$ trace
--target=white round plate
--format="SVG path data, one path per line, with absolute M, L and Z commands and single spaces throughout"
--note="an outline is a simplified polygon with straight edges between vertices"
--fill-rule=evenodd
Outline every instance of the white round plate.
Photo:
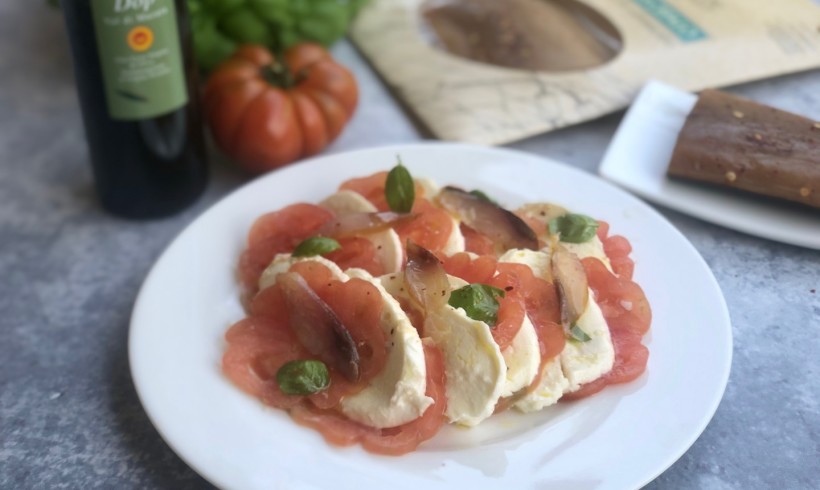
M 519 152 L 451 144 L 421 144 L 380 148 L 322 157 L 266 175 L 223 199 L 184 230 L 157 261 L 139 293 L 132 318 L 128 350 L 132 373 L 142 404 L 164 439 L 190 466 L 218 487 L 244 489 L 316 489 L 405 488 L 409 489 L 492 488 L 525 489 L 637 488 L 653 479 L 684 453 L 702 432 L 718 406 L 727 381 L 731 362 L 731 326 L 725 302 L 710 269 L 692 246 L 667 220 L 641 201 L 598 178 L 560 164 Z M 635 277 L 645 290 L 653 310 L 652 330 L 644 340 L 651 352 L 647 372 L 635 382 L 608 388 L 589 399 L 561 404 L 535 414 L 504 413 L 471 430 L 448 427 L 414 453 L 399 457 L 374 456 L 357 447 L 338 448 L 327 445 L 317 432 L 295 425 L 284 412 L 267 408 L 232 385 L 219 371 L 226 329 L 242 316 L 234 270 L 251 223 L 261 214 L 298 201 L 317 202 L 335 190 L 344 179 L 388 169 L 395 164 L 397 154 L 414 175 L 487 193 L 511 208 L 526 202 L 550 201 L 609 222 L 614 233 L 626 235 L 634 246 Z

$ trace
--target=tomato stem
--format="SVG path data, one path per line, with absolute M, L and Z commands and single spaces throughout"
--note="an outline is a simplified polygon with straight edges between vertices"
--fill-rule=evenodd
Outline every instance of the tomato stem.
M 261 68 L 261 75 L 270 84 L 286 89 L 291 88 L 294 84 L 293 76 L 287 66 L 283 63 L 275 60 L 274 62 Z

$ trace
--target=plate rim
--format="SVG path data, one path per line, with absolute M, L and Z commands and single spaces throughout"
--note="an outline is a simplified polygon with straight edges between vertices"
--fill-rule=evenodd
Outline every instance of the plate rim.
M 135 300 L 129 322 L 128 343 L 128 358 L 132 381 L 143 409 L 162 439 L 192 470 L 215 486 L 222 488 L 230 488 L 231 484 L 220 476 L 217 471 L 196 462 L 167 431 L 155 412 L 156 408 L 147 395 L 148 389 L 137 367 L 139 354 L 134 346 L 138 331 L 135 325 L 149 288 L 171 250 L 184 240 L 187 235 L 218 208 L 228 207 L 237 196 L 259 186 L 267 186 L 269 181 L 275 181 L 281 171 L 294 171 L 345 155 L 359 155 L 371 153 L 398 153 L 419 149 L 436 148 L 442 151 L 477 151 L 503 154 L 532 161 L 537 160 L 561 167 L 584 178 L 595 180 L 611 188 L 629 202 L 637 205 L 660 221 L 681 244 L 689 250 L 707 273 L 704 277 L 716 294 L 716 302 L 720 310 L 720 324 L 725 325 L 724 334 L 725 349 L 715 393 L 709 406 L 705 407 L 696 429 L 690 431 L 687 437 L 679 440 L 675 451 L 671 451 L 662 463 L 657 463 L 655 471 L 635 480 L 640 482 L 639 487 L 648 484 L 668 469 L 685 454 L 702 434 L 713 418 L 724 396 L 730 375 L 733 355 L 733 340 L 731 319 L 726 301 L 719 284 L 708 264 L 691 242 L 666 218 L 651 206 L 612 183 L 593 174 L 551 158 L 514 149 L 486 147 L 477 145 L 431 141 L 411 143 L 390 144 L 318 156 L 261 176 L 242 185 L 223 196 L 204 210 L 181 230 L 165 247 L 146 274 Z

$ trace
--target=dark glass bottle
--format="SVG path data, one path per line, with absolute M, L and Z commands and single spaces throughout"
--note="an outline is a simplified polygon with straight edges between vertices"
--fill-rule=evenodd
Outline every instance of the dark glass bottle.
M 207 179 L 207 165 L 197 93 L 198 85 L 185 0 L 61 0 L 74 60 L 75 75 L 97 191 L 103 206 L 112 213 L 129 218 L 150 218 L 171 214 L 189 205 L 203 192 Z

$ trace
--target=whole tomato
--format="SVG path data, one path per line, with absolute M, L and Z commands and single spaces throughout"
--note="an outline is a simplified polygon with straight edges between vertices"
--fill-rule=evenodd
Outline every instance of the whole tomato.
M 352 74 L 344 67 L 336 63 L 322 46 L 310 43 L 297 45 L 287 50 L 279 61 L 268 49 L 259 45 L 243 45 L 209 77 L 204 93 L 206 116 L 217 145 L 240 165 L 254 173 L 264 172 L 319 152 L 337 137 L 354 112 L 358 99 L 357 84 Z

